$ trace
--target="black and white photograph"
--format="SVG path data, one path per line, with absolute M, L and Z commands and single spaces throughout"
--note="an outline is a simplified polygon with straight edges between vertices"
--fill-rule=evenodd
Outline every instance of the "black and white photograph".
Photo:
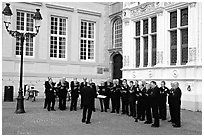
M 19 1 L 15 2 L 5 1 L 1 3 L 2 10 L 1 23 L 2 85 L 2 102 L 2 135 L 202 135 L 202 61 L 203 3 L 199 1 L 176 1 L 172 2 L 164 1 L 157 2 L 149 1 L 92 1 L 46 1 Z

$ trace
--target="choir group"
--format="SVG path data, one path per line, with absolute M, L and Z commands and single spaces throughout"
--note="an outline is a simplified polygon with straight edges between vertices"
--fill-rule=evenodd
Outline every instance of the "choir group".
M 149 83 L 143 80 L 141 81 L 128 81 L 124 78 L 121 82 L 119 79 L 108 80 L 97 85 L 90 79 L 87 83 L 87 78 L 83 78 L 83 82 L 79 83 L 75 77 L 70 84 L 71 90 L 70 92 L 71 96 L 71 102 L 70 111 L 77 111 L 77 104 L 79 96 L 81 97 L 81 101 L 80 108 L 83 109 L 83 113 L 82 122 L 88 124 L 90 123 L 91 116 L 93 110 L 95 113 L 95 98 L 98 98 L 100 102 L 101 112 L 107 112 L 108 109 L 110 109 L 110 100 L 111 102 L 111 113 L 120 114 L 120 110 L 122 110 L 121 114 L 127 115 L 133 118 L 135 122 L 141 121 L 145 121 L 144 124 L 152 124 L 151 127 L 160 127 L 160 120 L 167 120 L 167 99 L 171 119 L 167 122 L 171 122 L 173 127 L 181 127 L 180 113 L 181 105 L 181 92 L 178 82 L 172 82 L 170 89 L 165 86 L 166 85 L 165 81 L 161 81 L 161 85 L 160 88 L 154 80 Z M 56 111 L 54 110 L 56 96 L 59 98 L 59 109 L 64 111 L 67 107 L 66 106 L 67 96 L 69 89 L 69 84 L 66 80 L 66 78 L 62 78 L 57 85 L 53 82 L 51 77 L 48 77 L 48 81 L 45 82 L 45 99 L 44 108 L 46 108 L 50 111 Z M 86 121 L 86 113 L 88 109 L 88 115 Z

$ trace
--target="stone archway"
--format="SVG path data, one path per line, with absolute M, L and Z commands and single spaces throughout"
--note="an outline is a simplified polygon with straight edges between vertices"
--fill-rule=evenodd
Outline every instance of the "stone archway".
M 123 65 L 122 64 L 122 55 L 120 53 L 116 53 L 112 55 L 111 60 L 112 68 L 111 66 L 112 70 L 111 71 L 112 75 L 112 79 L 121 79 L 122 77 L 122 73 L 121 69 Z

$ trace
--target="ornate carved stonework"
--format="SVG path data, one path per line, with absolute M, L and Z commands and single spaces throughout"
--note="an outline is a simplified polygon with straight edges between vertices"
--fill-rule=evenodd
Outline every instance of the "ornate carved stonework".
M 125 68 L 126 64 L 126 56 L 124 56 L 123 61 L 123 65 Z
M 131 11 L 131 15 L 132 17 L 136 16 L 140 14 L 143 14 L 144 13 L 152 10 L 155 9 L 155 3 L 154 2 L 152 3 L 146 3 L 142 4 L 139 6 L 135 8 Z
M 191 47 L 193 48 L 189 48 L 189 62 L 192 62 L 196 61 L 196 47 Z
M 157 51 L 157 57 L 156 55 L 157 60 L 156 58 L 156 64 L 163 64 L 163 51 Z
M 193 3 L 189 3 L 190 7 L 190 8 L 194 8 L 196 6 L 196 2 L 191 2 Z
M 173 70 L 172 76 L 175 78 L 178 77 L 178 73 L 177 70 Z

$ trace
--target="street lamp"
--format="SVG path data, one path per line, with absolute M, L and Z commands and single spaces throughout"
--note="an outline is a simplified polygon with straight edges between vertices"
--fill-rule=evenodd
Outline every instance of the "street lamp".
M 42 20 L 42 17 L 39 11 L 41 10 L 37 8 L 35 14 L 33 18 L 35 21 L 35 23 L 36 33 L 32 33 L 28 32 L 25 33 L 19 32 L 15 30 L 9 30 L 9 26 L 11 23 L 11 18 L 12 12 L 9 6 L 11 5 L 8 3 L 6 3 L 6 7 L 4 9 L 2 13 L 3 13 L 4 17 L 4 22 L 6 29 L 11 36 L 17 38 L 19 38 L 21 43 L 21 53 L 20 76 L 20 83 L 18 95 L 17 100 L 17 104 L 15 113 L 19 114 L 20 113 L 25 113 L 24 106 L 24 101 L 22 85 L 23 71 L 23 52 L 24 40 L 29 36 L 34 37 L 38 34 L 41 20 Z

